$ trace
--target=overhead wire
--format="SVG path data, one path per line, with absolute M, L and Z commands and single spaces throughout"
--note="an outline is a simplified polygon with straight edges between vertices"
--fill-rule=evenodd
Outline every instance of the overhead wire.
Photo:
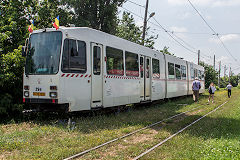
M 155 20 L 157 23 L 157 24 L 154 23 L 150 21 L 148 22 L 154 25 L 163 29 L 175 42 L 190 52 L 197 54 L 198 53 L 194 51 L 185 46 L 181 43 L 168 32 L 162 25 Z M 127 11 L 140 18 L 142 19 L 144 18 L 140 16 L 133 12 L 129 10 L 124 7 L 121 6 L 121 8 L 122 8 Z M 153 19 L 155 19 L 154 16 Z
M 157 23 L 159 27 L 163 29 L 171 38 L 184 48 L 189 51 L 193 53 L 197 54 L 197 52 L 190 49 L 181 43 L 175 38 L 162 26 L 155 18 L 156 17 L 152 17 L 156 23 Z
M 212 35 L 212 33 L 207 33 L 193 32 L 186 32 L 172 31 L 168 31 L 171 32 L 177 33 L 190 34 L 203 35 Z
M 205 34 L 212 35 L 212 33 L 201 33 L 187 32 L 179 32 L 167 30 L 169 32 L 180 33 L 193 34 Z M 129 2 L 140 7 L 145 8 L 147 8 L 145 6 L 138 3 L 134 2 L 130 0 L 126 0 L 126 2 Z
M 194 9 L 199 15 L 206 24 L 211 30 L 214 34 L 208 33 L 202 33 L 186 32 L 178 32 L 166 30 L 163 30 L 168 33 L 169 32 L 177 38 L 179 39 L 179 38 L 175 36 L 177 35 L 172 33 L 176 33 L 193 34 L 198 34 L 207 35 L 211 34 L 212 35 L 216 35 L 219 40 L 224 48 L 231 57 L 237 62 L 237 59 L 232 55 L 230 51 L 224 43 L 219 36 L 220 35 L 227 35 L 225 34 L 220 34 L 215 31 L 208 23 L 196 8 L 191 2 L 190 0 L 188 0 L 188 1 Z M 137 3 L 130 0 L 127 0 L 127 2 L 129 2 L 143 8 L 145 8 L 145 6 Z M 201 56 L 202 54 L 206 57 L 211 59 L 212 57 L 206 54 L 204 54 L 201 50 Z M 189 47 L 193 49 L 194 48 L 189 46 L 192 46 L 187 43 L 187 42 L 180 40 Z M 240 34 L 240 33 L 234 33 L 236 34 Z M 180 43 L 178 42 L 177 42 L 178 44 Z M 184 47 L 185 49 L 187 48 L 185 47 Z M 230 34 L 232 33 L 227 33 Z M 233 32 L 232 34 L 234 34 Z M 188 48 L 187 50 L 189 50 Z M 192 52 L 191 50 L 190 52 Z
M 191 45 L 187 42 L 185 41 L 181 38 L 175 34 L 173 34 L 174 36 L 185 44 L 189 47 L 193 49 L 194 50 L 198 50 L 196 48 Z M 200 57 L 204 57 L 208 59 L 211 59 L 211 56 L 209 56 L 203 52 L 201 50 L 201 54 L 202 56 Z
M 217 35 L 217 33 L 215 31 L 208 23 L 200 13 L 195 7 L 190 0 L 187 0 L 194 9 L 202 19 L 205 23 L 213 32 L 213 33 Z
M 179 32 L 171 31 L 167 31 L 172 34 L 178 39 L 184 43 L 189 47 L 193 49 L 194 50 L 199 50 L 197 49 L 181 38 L 175 34 L 173 33 L 186 33 L 184 32 Z M 209 59 L 213 58 L 205 53 L 206 52 L 201 51 L 201 54 L 205 56 L 207 58 L 211 58 Z
M 217 36 L 217 37 L 221 43 L 224 48 L 231 57 L 237 62 L 238 60 L 234 57 L 230 51 L 226 46 L 219 36 L 219 35 L 209 24 L 205 19 L 196 8 L 190 0 L 187 0 L 193 8 L 205 23 L 210 29 L 214 34 L 213 35 Z
M 137 3 L 130 0 L 126 0 L 126 2 L 129 2 L 136 5 L 140 7 L 147 8 L 145 6 Z
M 233 69 L 230 71 L 234 71 L 240 69 L 240 67 L 238 67 Z
M 190 52 L 195 53 L 193 54 L 198 54 L 198 52 L 196 51 L 192 51 L 194 50 L 198 50 L 194 47 L 193 47 L 188 43 L 181 38 L 179 37 L 175 34 L 174 33 L 176 32 L 170 31 L 166 29 L 153 17 L 154 21 L 158 24 L 152 23 L 150 20 L 149 23 L 150 23 L 158 27 L 159 27 L 171 37 L 176 43 L 184 48 Z M 125 10 L 129 12 L 142 19 L 144 18 L 131 11 L 123 7 L 121 7 Z M 130 0 L 127 0 L 127 2 L 129 2 L 138 6 L 141 7 L 145 8 L 146 7 L 142 5 L 134 2 Z M 206 54 L 202 53 L 205 57 L 205 58 L 209 58 L 211 59 L 211 55 L 210 57 Z M 176 39 L 178 39 L 184 43 L 186 45 L 184 45 L 180 42 Z M 187 46 L 189 47 L 186 47 Z

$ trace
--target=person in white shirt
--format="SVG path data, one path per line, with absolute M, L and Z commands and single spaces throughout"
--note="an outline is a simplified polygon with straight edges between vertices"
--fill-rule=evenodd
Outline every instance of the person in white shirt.
M 231 95 L 231 90 L 233 86 L 232 87 L 231 83 L 229 83 L 226 88 L 228 89 L 228 96 L 230 99 Z
M 212 99 L 212 104 L 214 101 L 214 94 L 216 90 L 216 89 L 213 82 L 212 82 L 209 87 L 209 97 L 208 102 L 210 102 L 211 97 Z

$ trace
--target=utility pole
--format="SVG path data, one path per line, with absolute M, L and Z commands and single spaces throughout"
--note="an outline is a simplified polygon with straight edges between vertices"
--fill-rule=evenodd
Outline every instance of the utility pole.
M 226 64 L 224 67 L 224 83 L 226 80 L 225 81 L 226 70 Z
M 215 70 L 215 54 L 214 57 L 214 66 L 213 64 L 214 68 L 214 72 Z
M 143 28 L 142 41 L 143 46 L 144 45 L 145 39 L 146 29 L 147 23 L 148 9 L 149 0 L 146 0 L 145 12 L 144 23 Z
M 218 82 L 218 86 L 220 89 L 220 79 L 221 67 L 221 60 L 219 63 L 219 69 Z
M 229 75 L 229 82 L 230 84 L 231 72 L 231 68 L 230 66 Z
M 198 65 L 200 65 L 200 50 L 198 50 Z

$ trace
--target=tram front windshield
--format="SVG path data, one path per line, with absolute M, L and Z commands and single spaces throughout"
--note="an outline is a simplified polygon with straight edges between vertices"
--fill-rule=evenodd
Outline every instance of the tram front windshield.
M 25 68 L 26 74 L 55 74 L 58 72 L 59 66 L 60 57 L 62 41 L 62 32 L 58 31 L 54 31 L 56 32 L 47 32 L 35 33 L 30 36 L 29 44 L 28 45 L 28 49 Z

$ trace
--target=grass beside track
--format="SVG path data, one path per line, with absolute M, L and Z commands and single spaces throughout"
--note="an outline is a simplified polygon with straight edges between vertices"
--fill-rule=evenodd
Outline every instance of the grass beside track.
M 7 124 L 0 124 L 0 159 L 62 159 L 105 142 L 150 124 L 181 112 L 187 111 L 200 105 L 203 108 L 198 112 L 194 111 L 184 117 L 165 122 L 165 125 L 160 125 L 143 131 L 135 135 L 119 141 L 83 156 L 81 159 L 131 159 L 193 121 L 227 100 L 226 91 L 218 91 L 215 97 L 215 103 L 207 105 L 207 95 L 201 96 L 199 103 L 193 103 L 191 97 L 184 97 L 172 100 L 166 103 L 161 103 L 146 107 L 134 108 L 126 112 L 99 115 L 74 119 L 76 126 L 74 130 L 70 131 L 66 128 L 66 124 L 58 123 L 57 120 L 37 121 L 30 121 L 19 123 L 10 122 Z M 240 159 L 240 102 L 240 90 L 234 89 L 232 97 L 229 102 L 216 112 L 208 116 L 196 124 L 147 155 L 142 159 L 196 159 L 200 158 L 205 159 Z M 189 104 L 187 105 L 177 105 L 179 104 Z

